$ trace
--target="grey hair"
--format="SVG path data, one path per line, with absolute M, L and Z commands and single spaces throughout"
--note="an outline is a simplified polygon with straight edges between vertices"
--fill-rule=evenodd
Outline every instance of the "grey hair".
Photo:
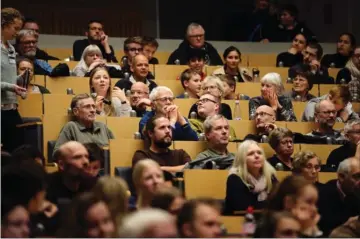
M 200 28 L 204 30 L 204 32 L 205 32 L 204 28 L 200 24 L 192 22 L 192 23 L 189 24 L 186 31 L 186 36 L 188 36 L 190 31 L 191 31 L 195 28 Z
M 19 44 L 21 39 L 26 36 L 33 36 L 37 39 L 38 39 L 37 35 L 35 31 L 30 29 L 23 29 L 19 31 L 16 37 L 16 44 Z
M 357 119 L 350 121 L 345 124 L 344 129 L 344 133 L 346 134 L 350 131 L 352 130 L 353 126 L 358 125 L 360 124 L 360 119 Z
M 338 174 L 342 174 L 347 175 L 350 171 L 351 162 L 352 158 L 348 158 L 344 160 L 339 164 L 337 171 Z
M 267 73 L 267 74 L 263 76 L 260 82 L 263 83 L 265 83 L 275 85 L 276 89 L 277 95 L 282 95 L 285 89 L 284 90 L 284 86 L 282 82 L 280 74 L 273 72 L 269 73 Z
M 103 59 L 102 53 L 100 49 L 97 45 L 92 44 L 88 46 L 84 49 L 84 50 L 82 54 L 81 59 L 78 64 L 77 64 L 73 70 L 75 73 L 77 70 L 78 69 L 82 69 L 83 72 L 89 71 L 88 70 L 90 66 L 87 66 L 86 62 L 85 61 L 86 56 L 90 53 L 95 53 L 99 54 Z M 79 76 L 84 76 L 85 74 L 83 75 L 76 75 Z
M 206 76 L 202 82 L 201 87 L 201 88 L 208 83 L 215 83 L 221 94 L 221 97 L 223 97 L 225 92 L 224 88 L 223 83 L 219 77 L 215 76 L 211 76 L 213 75 L 209 76 Z
M 163 210 L 151 208 L 146 209 L 142 209 L 135 212 L 129 215 L 124 217 L 121 225 L 118 231 L 120 237 L 137 238 L 142 237 L 145 232 L 153 225 L 163 222 L 168 222 L 174 220 L 172 216 L 167 212 Z
M 165 86 L 158 86 L 152 90 L 149 96 L 149 98 L 153 103 L 156 100 L 160 92 L 163 91 L 170 92 L 172 95 L 173 97 L 173 93 L 171 89 Z
M 220 119 L 226 119 L 223 115 L 219 114 L 215 114 L 217 115 L 209 116 L 207 117 L 203 124 L 204 128 L 204 133 L 206 134 L 210 132 L 211 131 L 213 122 Z

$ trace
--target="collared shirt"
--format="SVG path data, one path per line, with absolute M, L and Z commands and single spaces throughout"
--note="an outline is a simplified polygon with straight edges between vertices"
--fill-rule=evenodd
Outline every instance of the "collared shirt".
M 195 160 L 198 160 L 210 157 L 224 157 L 235 158 L 235 155 L 233 153 L 226 151 L 226 155 L 220 153 L 212 149 L 209 148 L 204 151 L 200 153 L 196 156 Z

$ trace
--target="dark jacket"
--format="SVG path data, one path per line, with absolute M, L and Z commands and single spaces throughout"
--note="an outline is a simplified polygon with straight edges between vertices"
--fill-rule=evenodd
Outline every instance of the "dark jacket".
M 297 23 L 295 27 L 293 29 L 289 30 L 284 28 L 281 24 L 277 23 L 277 24 L 270 23 L 265 25 L 262 28 L 262 38 L 260 39 L 267 39 L 271 42 L 292 42 L 293 38 L 299 33 L 302 33 L 307 37 L 308 41 L 314 39 L 316 39 L 316 37 L 310 29 L 303 23 Z
M 276 169 L 276 165 L 279 163 L 282 164 L 282 165 L 284 169 L 280 171 L 291 171 L 292 169 L 285 164 L 280 160 L 276 154 L 266 160 Z M 293 161 L 293 158 L 291 158 L 291 161 Z
M 338 148 L 334 149 L 330 154 L 327 159 L 326 164 L 327 166 L 332 168 L 337 169 L 340 163 L 344 160 L 351 157 L 354 157 L 356 152 L 356 145 L 353 144 L 349 142 L 346 143 Z
M 186 65 L 188 60 L 188 52 L 191 47 L 188 42 L 185 39 L 179 46 L 170 56 L 167 63 L 171 65 L 176 64 L 174 61 L 179 60 L 181 65 Z M 203 50 L 204 49 L 206 53 L 205 58 L 207 66 L 208 65 L 223 65 L 223 63 L 217 51 L 210 43 L 206 42 L 204 44 Z
M 149 62 L 149 64 L 159 64 L 159 62 L 157 58 L 153 57 Z
M 341 84 L 341 80 L 344 79 L 346 84 L 350 82 L 352 79 L 350 70 L 348 68 L 344 68 L 340 70 L 337 75 L 336 80 L 336 84 Z
M 90 45 L 90 43 L 88 39 L 84 39 L 82 40 L 76 40 L 73 45 L 73 52 L 74 60 L 76 61 L 80 61 L 81 59 L 82 54 L 85 48 Z M 111 53 L 109 54 L 106 53 L 104 46 L 100 43 L 99 43 L 97 44 L 96 44 L 100 49 L 102 53 L 104 59 L 105 59 L 109 62 L 118 62 L 118 60 L 116 59 L 113 47 L 110 44 Z
M 334 81 L 333 77 L 329 76 L 328 69 L 322 66 L 320 66 L 320 68 L 313 76 L 313 84 L 334 84 Z M 296 66 L 292 66 L 288 71 L 288 76 L 293 79 L 296 77 L 296 68 L 297 70 L 299 66 L 295 65 Z
M 282 62 L 283 63 L 282 67 L 291 67 L 297 64 L 299 64 L 303 62 L 303 55 L 300 53 L 295 54 L 295 55 L 288 52 L 282 52 L 277 56 L 276 65 L 278 67 L 281 65 L 278 63 Z
M 59 60 L 59 58 L 49 55 L 44 51 L 38 48 L 37 49 L 35 58 L 37 59 L 41 59 L 46 61 L 51 60 Z
M 336 54 L 328 54 L 324 55 L 321 61 L 321 65 L 327 68 L 332 67 L 337 68 L 341 68 L 345 67 L 345 66 L 347 62 L 350 58 L 350 56 L 344 56 L 338 53 L 334 53 Z M 334 65 L 335 66 L 331 66 L 332 62 Z

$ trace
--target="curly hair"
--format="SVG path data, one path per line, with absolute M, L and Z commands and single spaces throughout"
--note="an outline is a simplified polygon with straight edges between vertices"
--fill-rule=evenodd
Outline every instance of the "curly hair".
M 24 19 L 24 18 L 22 14 L 17 10 L 13 8 L 4 8 L 2 9 L 1 10 L 1 26 L 2 28 L 13 23 L 16 18 L 20 19 L 23 23 Z

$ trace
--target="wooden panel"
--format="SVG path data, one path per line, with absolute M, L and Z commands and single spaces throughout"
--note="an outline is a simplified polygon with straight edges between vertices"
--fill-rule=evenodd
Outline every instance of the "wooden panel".
M 324 184 L 331 180 L 336 179 L 337 179 L 337 173 L 335 172 L 321 172 L 319 173 L 319 177 L 318 179 L 320 183 L 324 183 Z
M 328 68 L 328 69 L 329 76 L 333 77 L 336 81 L 336 79 L 338 72 L 342 69 L 338 68 Z
M 284 84 L 287 80 L 288 76 L 288 72 L 289 68 L 287 67 L 268 67 L 260 65 L 261 66 L 255 68 L 258 68 L 260 71 L 260 79 L 265 75 L 268 73 L 276 72 L 276 73 L 280 74 L 282 81 Z M 255 67 L 249 67 L 250 71 L 251 70 Z
M 54 78 L 50 77 L 46 77 L 46 86 L 52 94 L 67 94 L 66 90 L 70 87 L 75 95 L 85 93 L 90 93 L 89 82 L 89 77 L 58 77 Z
M 228 151 L 232 153 L 236 154 L 238 147 L 238 143 L 236 142 L 229 142 L 228 146 L 227 147 Z
M 33 93 L 27 95 L 26 99 L 22 99 L 22 98 L 18 96 L 18 110 L 22 118 L 23 117 L 37 117 L 41 118 L 43 113 L 43 98 L 42 94 L 37 93 Z
M 183 88 L 180 80 L 155 80 L 156 84 L 159 86 L 165 86 L 171 89 L 175 97 L 176 97 L 184 93 L 184 89 Z
M 187 118 L 190 110 L 193 104 L 195 104 L 197 100 L 195 99 L 175 99 L 173 103 L 179 107 L 179 110 L 182 115 L 183 116 Z
M 224 66 L 205 66 L 205 71 L 207 75 L 212 75 L 215 70 Z
M 154 57 L 158 59 L 160 65 L 161 64 L 167 64 L 168 59 L 171 53 L 171 52 L 156 51 L 156 52 L 154 56 Z
M 245 219 L 243 216 L 221 216 L 221 221 L 224 225 L 227 231 L 227 233 L 234 234 L 241 234 L 243 231 L 242 227 Z
M 320 96 L 322 96 L 329 93 L 330 90 L 335 86 L 337 85 L 335 84 L 320 84 L 319 87 L 319 92 Z
M 51 115 L 67 115 L 68 113 L 68 109 L 70 108 L 70 104 L 73 97 L 72 95 L 60 94 L 45 94 L 44 97 L 44 114 Z
M 155 79 L 162 80 L 176 80 L 185 69 L 189 69 L 187 65 L 156 65 L 154 66 L 155 74 Z
M 272 67 L 276 67 L 276 62 L 277 54 L 249 54 L 248 57 L 248 65 L 251 66 L 263 66 Z
M 356 102 L 352 102 L 353 111 L 357 113 L 360 113 L 360 103 Z
M 70 67 L 69 68 L 71 72 L 76 66 L 79 62 L 77 61 L 60 61 L 54 60 L 50 60 L 47 62 L 51 65 L 50 66 L 54 68 L 55 67 L 59 64 L 62 63 L 66 64 Z
M 236 93 L 238 93 L 246 95 L 250 97 L 255 97 L 260 95 L 261 93 L 261 84 L 259 83 L 237 83 L 236 88 Z
M 70 47 L 68 48 L 46 48 L 45 51 L 50 55 L 59 58 L 61 60 L 65 60 L 63 59 L 68 58 L 73 55 L 72 48 Z
M 246 120 L 230 120 L 229 122 L 230 126 L 232 126 L 235 131 L 236 135 L 238 139 L 243 139 L 246 135 L 251 134 L 255 134 L 256 132 L 255 123 L 254 121 Z
M 301 150 L 304 151 L 306 150 L 314 152 L 321 160 L 322 164 L 326 164 L 327 159 L 331 152 L 335 149 L 341 146 L 342 145 L 328 145 L 310 144 L 301 144 Z
M 45 87 L 45 75 L 34 75 L 33 79 L 32 79 L 31 83 L 34 84 L 40 85 Z
M 190 156 L 192 160 L 194 160 L 198 154 L 202 152 L 207 149 L 207 143 L 204 141 L 174 141 L 174 149 L 182 149 L 186 151 Z
M 310 133 L 316 127 L 315 122 L 286 122 L 286 128 L 290 129 L 291 131 L 300 133 L 305 134 Z
M 134 139 L 134 133 L 139 131 L 139 124 L 140 118 L 132 117 L 107 117 L 107 124 L 108 128 L 112 131 L 115 137 L 115 139 Z
M 302 115 L 307 104 L 307 102 L 298 102 L 294 101 L 292 102 L 293 106 L 293 110 L 298 121 L 301 121 Z
M 244 120 L 249 120 L 249 101 L 245 100 L 241 100 L 239 101 L 240 107 L 241 118 Z M 222 103 L 224 103 L 228 104 L 231 108 L 232 113 L 234 114 L 235 110 L 234 111 L 235 105 L 235 100 L 222 100 Z

